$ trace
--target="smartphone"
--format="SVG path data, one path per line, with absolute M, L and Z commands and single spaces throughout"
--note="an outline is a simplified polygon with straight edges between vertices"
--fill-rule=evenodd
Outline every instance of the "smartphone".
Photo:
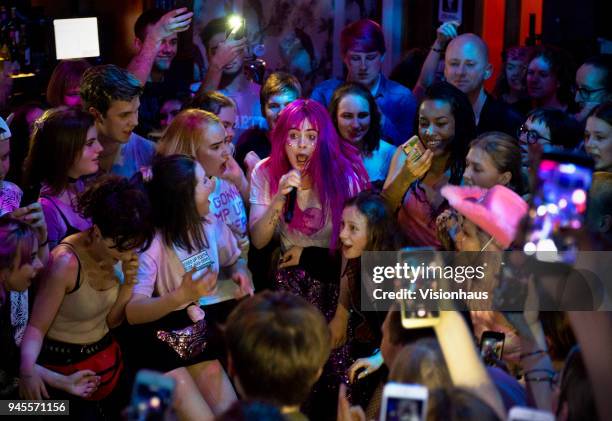
M 564 252 L 577 250 L 575 239 L 572 234 L 584 227 L 587 209 L 587 194 L 591 186 L 593 170 L 593 160 L 587 156 L 573 153 L 559 152 L 544 152 L 536 171 L 535 190 L 530 214 L 530 222 L 526 239 L 525 252 Z M 563 255 L 572 257 L 570 252 Z
M 246 23 L 245 19 L 238 15 L 230 15 L 227 19 L 226 40 L 229 39 L 238 40 L 244 38 L 246 34 Z
M 403 384 L 390 382 L 385 385 L 383 392 L 383 396 L 379 421 L 420 421 L 425 419 L 427 407 L 428 393 L 428 389 L 424 386 L 416 384 Z
M 485 361 L 489 358 L 493 356 L 498 360 L 502 360 L 505 337 L 505 333 L 494 331 L 484 331 L 481 337 L 480 348 L 480 352 L 482 357 Z
M 427 309 L 423 306 L 411 304 L 409 300 L 400 300 L 400 306 L 402 326 L 406 329 L 412 329 L 432 327 L 438 324 L 439 320 L 439 311 Z
M 128 413 L 128 419 L 133 420 L 145 420 L 150 421 L 165 420 L 172 405 L 176 384 L 174 379 L 157 372 L 143 369 L 137 373 L 133 388 L 130 407 Z
M 418 136 L 415 135 L 409 139 L 402 147 L 408 159 L 413 162 L 417 161 L 425 152 L 426 148 Z
M 437 286 L 437 281 L 434 279 L 426 279 L 420 277 L 410 282 L 406 282 L 402 283 L 401 287 L 413 292 L 416 299 L 404 299 L 400 300 L 400 306 L 402 326 L 406 329 L 422 328 L 435 326 L 439 321 L 439 310 L 435 308 L 431 308 L 431 304 L 424 301 L 421 297 L 420 291 Z M 441 260 L 432 247 L 420 247 L 418 248 L 403 248 L 400 252 L 400 262 L 409 266 L 417 268 L 424 265 L 437 266 L 441 266 Z
M 532 408 L 516 406 L 510 409 L 507 420 L 510 421 L 555 421 L 555 417 L 553 413 L 549 412 L 550 411 L 539 410 Z

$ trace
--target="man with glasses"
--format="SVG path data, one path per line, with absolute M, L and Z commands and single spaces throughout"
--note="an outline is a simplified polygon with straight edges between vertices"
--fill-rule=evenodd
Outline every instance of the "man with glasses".
M 516 135 L 519 140 L 521 150 L 523 166 L 527 167 L 532 160 L 530 155 L 532 150 L 535 145 L 539 145 L 544 151 L 555 149 L 571 150 L 577 147 L 580 142 L 582 135 L 582 127 L 573 117 L 562 111 L 557 109 L 543 108 L 536 108 L 529 113 L 524 124 L 517 130 Z
M 578 121 L 584 122 L 591 110 L 601 103 L 612 100 L 612 56 L 608 55 L 599 55 L 586 60 L 578 69 L 576 75 L 575 100 L 579 108 L 579 112 L 575 116 Z

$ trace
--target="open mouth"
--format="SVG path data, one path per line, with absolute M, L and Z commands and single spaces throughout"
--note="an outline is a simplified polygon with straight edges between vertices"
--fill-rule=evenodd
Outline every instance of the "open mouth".
M 425 142 L 428 149 L 433 150 L 437 149 L 441 144 L 442 142 L 439 140 L 429 140 Z
M 297 154 L 296 157 L 296 162 L 300 164 L 306 164 L 309 160 L 310 156 L 306 154 Z

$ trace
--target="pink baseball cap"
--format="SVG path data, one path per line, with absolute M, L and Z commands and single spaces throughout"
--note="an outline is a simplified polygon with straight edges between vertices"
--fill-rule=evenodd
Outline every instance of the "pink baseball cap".
M 451 206 L 481 229 L 489 234 L 504 248 L 508 248 L 514 239 L 519 225 L 522 219 L 527 214 L 528 205 L 520 196 L 510 189 L 501 185 L 496 185 L 488 190 L 479 187 L 446 185 L 441 190 L 442 196 L 447 199 Z

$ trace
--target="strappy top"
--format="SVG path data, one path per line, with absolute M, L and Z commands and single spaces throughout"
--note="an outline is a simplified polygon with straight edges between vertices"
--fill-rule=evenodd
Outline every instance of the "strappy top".
M 43 209 L 48 229 L 48 236 L 50 244 L 50 248 L 52 248 L 65 238 L 69 236 L 85 230 L 91 227 L 91 222 L 80 215 L 70 205 L 60 201 L 58 196 L 52 195 L 48 187 L 43 184 L 40 195 L 39 201 Z M 77 191 L 83 191 L 85 187 L 84 182 L 80 180 L 75 183 Z
M 110 288 L 100 291 L 93 288 L 90 281 L 92 263 L 87 260 L 83 263 L 84 252 L 80 254 L 77 246 L 67 243 L 60 243 L 57 247 L 66 247 L 75 255 L 78 261 L 78 270 L 75 288 L 65 295 L 57 314 L 48 331 L 47 336 L 52 339 L 69 343 L 77 343 L 82 344 L 93 343 L 103 338 L 109 329 L 106 320 L 107 315 L 117 299 L 119 290 L 118 282 Z

